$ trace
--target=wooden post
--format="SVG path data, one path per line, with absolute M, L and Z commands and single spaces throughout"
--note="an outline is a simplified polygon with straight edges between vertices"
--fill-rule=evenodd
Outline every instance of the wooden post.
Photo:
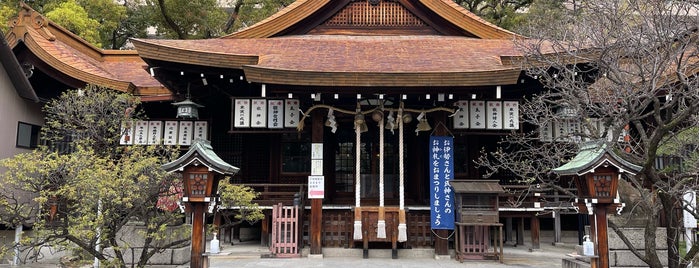
M 197 203 L 189 203 L 192 208 L 192 223 L 191 246 L 191 255 L 190 268 L 203 268 L 203 254 L 205 250 L 204 235 L 204 219 L 208 203 L 195 202 Z
M 537 216 L 534 215 L 531 217 L 530 232 L 532 244 L 531 249 L 540 249 L 540 221 Z
M 524 245 L 524 218 L 520 217 L 518 220 L 517 231 L 517 245 Z
M 505 223 L 505 233 L 506 237 L 505 239 L 509 245 L 516 245 L 516 242 L 513 235 L 514 231 L 513 226 L 513 218 L 511 217 L 507 217 Z
M 588 221 L 590 224 L 590 238 L 592 242 L 593 242 L 595 246 L 595 250 L 597 250 L 598 241 L 597 238 L 597 230 L 595 226 L 596 225 L 595 214 L 587 216 L 589 217 Z M 598 255 L 598 250 L 594 253 L 598 256 L 591 258 L 591 259 L 590 265 L 591 263 L 591 268 L 598 268 L 598 262 L 599 264 Z
M 554 238 L 553 245 L 560 245 L 562 244 L 561 237 L 561 217 L 560 210 L 554 210 Z
M 311 202 L 310 237 L 310 254 L 322 254 L 322 209 L 323 199 L 312 199 Z M 324 119 L 325 117 L 320 110 L 316 110 L 313 114 L 312 119 L 312 133 L 311 137 L 312 143 L 323 143 Z
M 264 214 L 263 218 L 261 222 L 261 245 L 264 246 L 269 246 L 271 245 L 269 240 L 270 236 L 270 220 L 272 216 L 270 211 L 264 211 L 263 214 Z M 238 235 L 240 235 L 239 230 L 238 231 Z
M 603 204 L 595 204 L 595 222 L 596 228 L 597 240 L 596 244 L 598 249 L 598 268 L 609 268 L 608 236 L 607 219 L 607 207 L 610 205 L 602 203 Z

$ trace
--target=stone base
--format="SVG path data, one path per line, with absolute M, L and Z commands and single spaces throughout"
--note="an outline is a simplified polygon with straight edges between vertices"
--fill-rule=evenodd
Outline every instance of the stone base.
M 579 260 L 572 258 L 565 258 L 563 259 L 562 260 L 562 268 L 590 268 L 591 266 L 591 264 L 590 263 Z
M 185 247 L 166 249 L 159 253 L 154 254 L 149 260 L 148 265 L 181 265 L 189 262 L 191 254 L 191 249 L 190 245 Z M 124 262 L 127 264 L 133 264 L 139 261 L 142 248 L 132 248 L 124 253 Z M 105 249 L 105 253 L 110 254 L 114 254 L 110 247 L 109 249 Z
M 434 255 L 434 259 L 437 260 L 451 260 L 451 255 Z
M 322 259 L 324 258 L 323 254 L 308 254 L 307 258 L 308 257 L 310 259 Z

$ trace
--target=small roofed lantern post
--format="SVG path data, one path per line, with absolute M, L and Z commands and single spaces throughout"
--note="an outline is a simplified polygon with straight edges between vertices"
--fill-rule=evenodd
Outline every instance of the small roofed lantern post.
M 609 268 L 608 238 L 608 230 L 607 213 L 617 211 L 624 205 L 620 203 L 617 190 L 619 181 L 624 173 L 630 176 L 634 176 L 641 170 L 640 166 L 631 163 L 623 159 L 613 152 L 605 142 L 589 142 L 582 145 L 577 155 L 569 162 L 551 171 L 562 177 L 574 180 L 578 192 L 576 201 L 573 205 L 578 208 L 579 213 L 586 213 L 590 216 L 591 228 L 591 233 L 596 249 L 591 261 L 592 267 Z
M 167 172 L 181 172 L 184 186 L 183 201 L 187 206 L 187 212 L 192 214 L 191 258 L 190 268 L 200 268 L 205 267 L 203 255 L 205 251 L 205 240 L 204 229 L 205 216 L 211 204 L 215 205 L 216 197 L 216 191 L 219 181 L 226 176 L 235 175 L 240 169 L 223 161 L 214 151 L 209 141 L 201 139 L 196 139 L 185 154 L 179 158 L 162 166 Z

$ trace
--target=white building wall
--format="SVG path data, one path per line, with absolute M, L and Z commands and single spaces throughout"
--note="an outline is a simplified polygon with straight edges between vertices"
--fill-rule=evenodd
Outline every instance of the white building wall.
M 4 66 L 0 63 L 0 159 L 9 157 L 19 153 L 29 152 L 29 149 L 17 148 L 16 145 L 18 122 L 23 122 L 40 126 L 43 125 L 44 117 L 41 111 L 41 104 L 21 98 L 17 93 Z

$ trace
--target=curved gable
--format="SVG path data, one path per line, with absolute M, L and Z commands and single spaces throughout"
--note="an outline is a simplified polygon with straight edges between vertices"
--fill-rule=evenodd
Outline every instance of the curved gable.
M 47 66 L 52 70 L 44 70 L 52 73 L 58 77 L 65 77 L 79 81 L 85 84 L 92 84 L 144 96 L 167 96 L 171 94 L 164 86 L 148 74 L 145 68 L 146 64 L 138 55 L 137 51 L 117 50 L 103 50 L 92 45 L 76 35 L 52 22 L 25 4 L 22 7 L 7 37 L 8 44 L 13 48 L 22 43 L 37 60 L 41 61 L 41 66 Z
M 222 38 L 266 38 L 287 35 L 312 34 L 345 34 L 368 35 L 394 35 L 417 34 L 465 36 L 486 39 L 512 39 L 516 34 L 496 26 L 482 19 L 450 0 L 380 0 L 375 2 L 367 0 L 298 0 L 270 17 L 250 27 Z

